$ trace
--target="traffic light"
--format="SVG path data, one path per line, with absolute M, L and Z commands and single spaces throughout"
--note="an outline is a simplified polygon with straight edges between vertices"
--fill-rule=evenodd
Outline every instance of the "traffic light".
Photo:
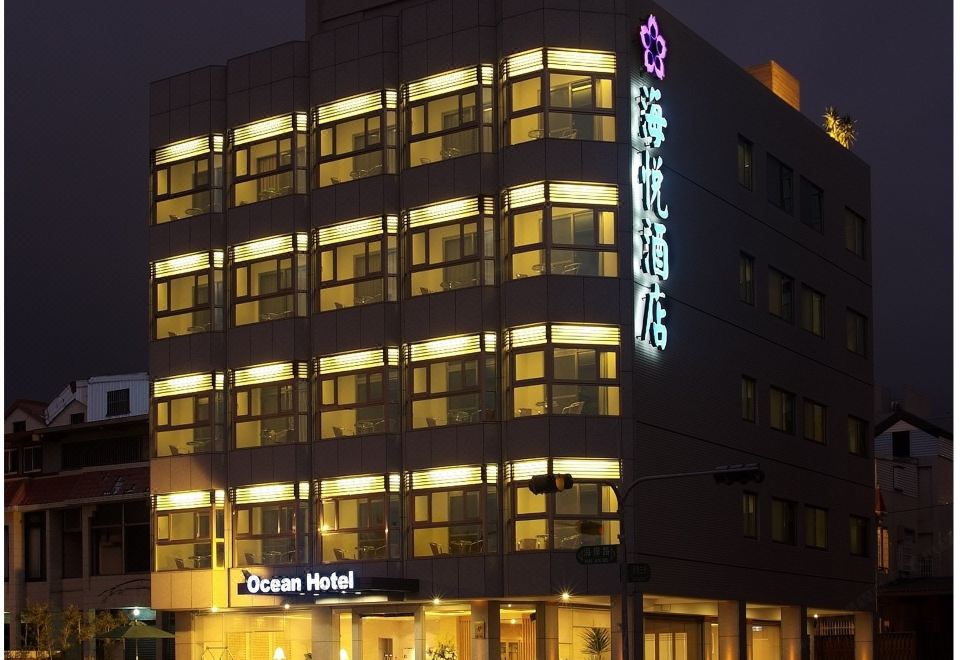
M 541 494 L 554 493 L 569 489 L 573 486 L 573 479 L 571 474 L 552 474 L 537 475 L 532 477 L 527 485 L 531 492 L 535 494 Z
M 717 467 L 714 472 L 714 477 L 717 483 L 727 485 L 731 485 L 735 483 L 745 484 L 751 482 L 762 482 L 764 478 L 764 473 L 760 468 L 758 464 L 739 464 L 735 465 L 727 465 Z

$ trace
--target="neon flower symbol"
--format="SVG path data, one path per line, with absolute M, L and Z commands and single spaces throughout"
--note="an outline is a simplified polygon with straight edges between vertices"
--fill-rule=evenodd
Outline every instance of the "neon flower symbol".
M 651 14 L 647 20 L 646 25 L 641 25 L 639 32 L 644 51 L 644 67 L 648 73 L 653 73 L 658 79 L 663 80 L 665 76 L 665 60 L 667 53 L 667 44 L 661 33 L 655 16 Z

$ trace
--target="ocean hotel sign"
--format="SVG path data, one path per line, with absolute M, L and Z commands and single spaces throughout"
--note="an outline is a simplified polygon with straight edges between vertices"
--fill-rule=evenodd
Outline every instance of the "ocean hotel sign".
M 667 117 L 663 114 L 661 90 L 651 85 L 641 84 L 636 100 L 639 116 L 638 135 L 641 147 L 638 174 L 641 208 L 639 232 L 641 243 L 638 274 L 648 285 L 649 290 L 642 298 L 643 313 L 639 338 L 661 351 L 666 348 L 668 337 L 666 299 L 660 285 L 668 280 L 670 272 L 666 222 L 669 216 L 669 208 L 662 202 L 661 193 L 665 179 L 663 158 L 660 154 L 660 148 L 666 140 Z M 667 45 L 655 16 L 650 15 L 645 24 L 640 26 L 638 34 L 643 52 L 643 69 L 660 81 L 665 80 Z
M 256 574 L 250 573 L 246 576 L 245 582 L 240 585 L 239 592 L 251 595 L 270 595 L 291 594 L 320 595 L 352 591 L 356 590 L 354 571 L 350 570 L 339 573 L 335 571 L 329 574 L 309 571 L 297 576 L 279 576 L 262 578 Z

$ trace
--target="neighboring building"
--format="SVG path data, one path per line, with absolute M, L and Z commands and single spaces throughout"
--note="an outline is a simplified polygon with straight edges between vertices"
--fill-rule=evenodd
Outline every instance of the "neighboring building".
M 4 573 L 4 649 L 22 649 L 31 633 L 20 621 L 27 603 L 47 603 L 54 614 L 73 604 L 93 615 L 97 610 L 142 608 L 143 616 L 149 613 L 150 532 L 147 404 L 150 382 L 146 373 L 93 378 L 69 384 L 50 404 L 17 399 L 7 410 L 5 418 Z
M 176 613 L 177 657 L 430 660 L 444 643 L 461 660 L 583 660 L 585 634 L 598 627 L 612 632 L 614 658 L 621 657 L 619 567 L 577 563 L 579 547 L 618 543 L 617 503 L 607 482 L 756 461 L 767 471 L 764 483 L 726 488 L 707 478 L 644 484 L 625 508 L 631 562 L 649 563 L 650 577 L 630 595 L 634 658 L 801 657 L 813 628 L 851 631 L 842 642 L 861 659 L 872 653 L 874 596 L 873 474 L 868 435 L 873 401 L 869 168 L 797 111 L 800 84 L 773 63 L 749 75 L 652 3 L 595 2 L 558 10 L 553 2 L 323 0 L 307 3 L 306 42 L 288 43 L 152 83 L 150 103 L 151 483 L 154 505 L 153 608 Z M 571 472 L 577 485 L 558 495 L 534 496 L 525 487 L 531 474 Z
M 901 408 L 876 425 L 874 444 L 879 524 L 877 532 L 878 583 L 879 591 L 878 614 L 883 634 L 907 633 L 909 643 L 915 644 L 917 658 L 944 658 L 952 656 L 953 504 L 953 442 L 951 433 Z

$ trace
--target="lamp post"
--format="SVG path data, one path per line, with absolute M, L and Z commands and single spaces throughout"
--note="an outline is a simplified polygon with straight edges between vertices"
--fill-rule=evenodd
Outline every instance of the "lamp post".
M 617 483 L 610 481 L 600 482 L 610 487 L 616 498 L 619 524 L 619 539 L 622 551 L 619 560 L 621 584 L 621 638 L 622 660 L 630 660 L 628 622 L 628 552 L 627 541 L 630 535 L 625 535 L 625 504 L 630 494 L 639 484 L 651 481 L 674 479 L 712 475 L 718 484 L 729 485 L 736 483 L 761 482 L 764 478 L 764 473 L 758 464 L 737 464 L 720 466 L 710 470 L 690 472 L 650 475 L 638 478 L 621 491 Z M 570 474 L 552 474 L 532 476 L 527 487 L 535 494 L 555 493 L 572 487 L 574 480 Z M 642 646 L 634 651 L 634 660 L 643 660 Z M 642 603 L 638 618 L 642 623 Z

